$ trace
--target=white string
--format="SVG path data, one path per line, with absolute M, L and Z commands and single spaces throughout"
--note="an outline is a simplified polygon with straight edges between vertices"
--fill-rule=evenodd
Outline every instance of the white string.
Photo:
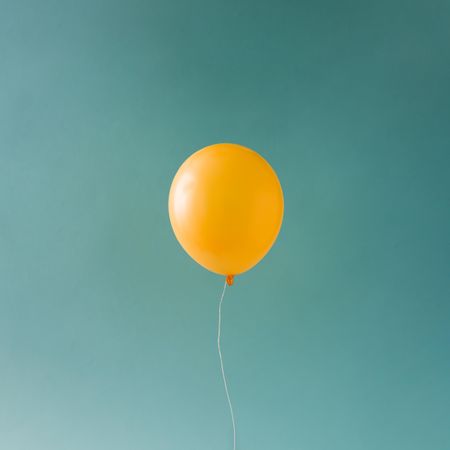
M 217 342 L 221 368 L 223 383 L 224 383 L 225 391 L 228 402 L 232 422 L 233 432 L 233 450 L 236 450 L 236 431 L 234 415 L 232 404 L 230 397 L 226 378 L 224 368 L 220 342 L 221 334 L 221 313 L 222 303 L 224 298 L 227 285 L 226 280 L 224 286 L 222 293 L 219 304 L 218 313 L 218 333 Z

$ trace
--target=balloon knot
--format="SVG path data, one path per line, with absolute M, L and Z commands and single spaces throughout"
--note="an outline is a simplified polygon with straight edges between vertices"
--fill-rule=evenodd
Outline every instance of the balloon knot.
M 226 281 L 228 285 L 228 286 L 232 286 L 234 281 L 234 276 L 232 275 L 228 275 L 227 274 Z

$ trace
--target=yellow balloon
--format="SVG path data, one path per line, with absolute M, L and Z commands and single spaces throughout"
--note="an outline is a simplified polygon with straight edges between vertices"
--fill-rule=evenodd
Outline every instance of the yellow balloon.
M 206 147 L 191 155 L 180 167 L 173 180 L 169 195 L 169 216 L 176 237 L 186 252 L 198 263 L 210 271 L 227 276 L 230 284 L 234 275 L 240 274 L 252 268 L 266 255 L 277 238 L 283 219 L 284 202 L 282 188 L 275 172 L 266 160 L 254 151 L 236 144 L 222 143 Z

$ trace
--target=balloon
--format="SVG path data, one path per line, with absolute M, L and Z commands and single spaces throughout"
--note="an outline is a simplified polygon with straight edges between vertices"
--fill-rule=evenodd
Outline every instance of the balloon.
M 282 188 L 275 172 L 264 158 L 254 151 L 236 144 L 222 143 L 206 147 L 191 155 L 181 166 L 175 176 L 170 189 L 169 198 L 169 214 L 172 227 L 176 237 L 183 248 L 195 261 L 210 271 L 228 276 L 227 283 L 232 284 L 233 276 L 245 272 L 254 266 L 267 254 L 277 237 L 282 223 L 284 204 Z

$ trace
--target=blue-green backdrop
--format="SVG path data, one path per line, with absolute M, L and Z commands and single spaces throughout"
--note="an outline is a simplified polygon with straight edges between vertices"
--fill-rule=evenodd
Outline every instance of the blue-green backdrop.
M 230 141 L 253 147 L 268 159 L 278 173 L 285 191 L 285 221 L 276 246 L 259 266 L 238 280 L 225 299 L 223 349 L 237 418 L 239 450 L 446 450 L 450 448 L 449 164 L 450 138 L 450 2 L 439 0 L 340 1 L 190 0 L 109 1 L 103 0 L 0 0 L 0 448 L 6 450 L 231 450 L 231 427 L 220 376 L 215 340 L 217 304 L 223 279 L 200 268 L 183 252 L 173 236 L 167 216 L 167 194 L 178 165 L 194 150 L 215 142 Z

